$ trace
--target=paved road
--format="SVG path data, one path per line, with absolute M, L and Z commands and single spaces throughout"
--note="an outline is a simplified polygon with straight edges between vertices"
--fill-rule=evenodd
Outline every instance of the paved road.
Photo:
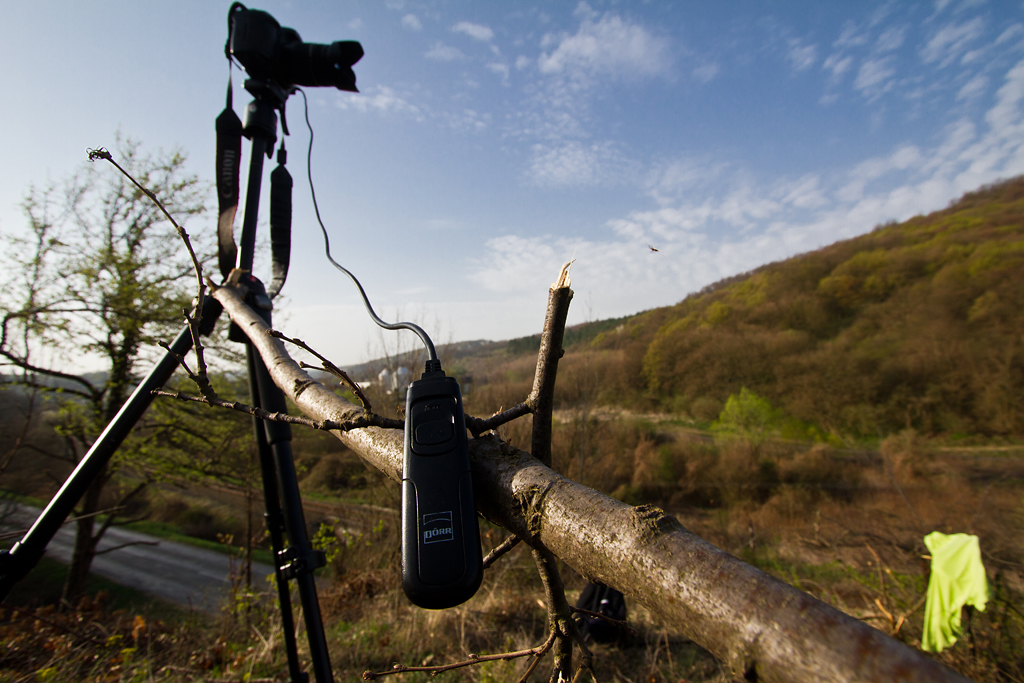
M 119 584 L 140 590 L 172 602 L 211 612 L 217 610 L 228 594 L 229 588 L 230 558 L 225 554 L 155 537 L 121 528 L 110 528 L 99 544 L 100 551 L 127 543 L 145 542 L 157 545 L 134 545 L 118 549 L 96 557 L 93 562 L 92 571 Z M 70 562 L 74 540 L 74 525 L 66 525 L 61 528 L 47 547 L 46 556 L 65 563 Z M 40 511 L 28 506 L 20 506 L 14 515 L 0 523 L 0 531 L 12 531 L 29 527 Z M 270 565 L 253 562 L 253 583 L 261 589 L 267 585 L 265 577 L 274 571 Z

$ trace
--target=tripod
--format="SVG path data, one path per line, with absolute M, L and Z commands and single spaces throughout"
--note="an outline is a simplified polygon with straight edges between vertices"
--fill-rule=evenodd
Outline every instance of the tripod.
M 262 478 L 266 520 L 274 556 L 275 573 L 291 683 L 307 683 L 308 676 L 299 665 L 289 587 L 291 579 L 297 583 L 308 638 L 311 664 L 317 683 L 333 681 L 313 572 L 326 563 L 323 553 L 312 548 L 308 536 L 292 452 L 290 425 L 278 422 L 266 422 L 254 416 L 253 423 Z M 153 401 L 152 391 L 164 385 L 192 346 L 191 332 L 187 327 L 171 342 L 170 349 L 141 383 L 74 470 L 25 535 L 8 551 L 0 551 L 0 601 L 4 600 L 16 582 L 23 578 L 37 563 L 52 538 L 86 490 Z M 247 301 L 269 325 L 271 321 L 270 300 L 262 283 L 251 275 L 254 253 L 264 155 L 272 153 L 277 135 L 277 109 L 282 110 L 289 93 L 273 83 L 249 78 L 244 85 L 255 98 L 247 107 L 242 133 L 252 141 L 244 216 L 236 267 L 244 273 L 243 280 L 248 289 Z M 260 356 L 240 330 L 233 328 L 229 338 L 245 343 L 251 404 L 271 412 L 286 412 L 284 393 L 275 385 Z M 220 303 L 208 296 L 202 311 L 201 333 L 209 335 L 221 311 Z

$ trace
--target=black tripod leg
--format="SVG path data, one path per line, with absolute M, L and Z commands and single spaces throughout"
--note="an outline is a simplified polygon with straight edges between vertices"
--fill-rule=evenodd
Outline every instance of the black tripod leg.
M 287 577 L 297 580 L 310 649 L 311 664 L 318 683 L 332 683 L 333 677 L 319 606 L 313 571 L 324 563 L 323 553 L 313 550 L 308 537 L 291 447 L 291 432 L 289 423 L 267 421 L 263 423 L 268 441 L 272 451 L 283 508 L 285 527 L 290 546 L 286 552 L 287 565 L 282 568 Z M 283 393 L 274 383 L 261 359 L 252 351 L 254 368 L 262 407 L 271 412 L 288 412 Z
M 308 675 L 302 671 L 299 664 L 295 634 L 293 613 L 291 605 L 289 583 L 282 570 L 284 543 L 283 533 L 285 528 L 280 502 L 276 472 L 273 456 L 262 420 L 254 417 L 253 422 L 262 479 L 265 508 L 265 518 L 272 545 L 276 580 L 289 673 L 292 683 L 307 683 Z M 262 407 L 254 362 L 259 358 L 258 353 L 248 344 L 246 348 L 251 404 L 255 407 Z
M 15 583 L 27 574 L 44 554 L 46 547 L 86 490 L 139 420 L 153 400 L 152 391 L 160 388 L 168 381 L 179 364 L 174 355 L 167 352 L 139 385 L 95 442 L 23 538 L 8 551 L 0 551 L 0 601 L 6 598 Z M 202 334 L 209 333 L 222 309 L 217 301 L 209 296 L 204 302 Z M 171 352 L 183 358 L 192 347 L 191 331 L 186 326 L 170 344 Z

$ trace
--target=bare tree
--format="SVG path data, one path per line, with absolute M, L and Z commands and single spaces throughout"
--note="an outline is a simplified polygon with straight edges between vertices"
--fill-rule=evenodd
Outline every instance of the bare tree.
M 65 446 L 63 456 L 75 463 L 86 451 L 98 433 L 118 412 L 136 382 L 135 368 L 155 342 L 181 323 L 181 312 L 191 298 L 187 284 L 193 266 L 158 209 L 145 194 L 108 166 L 90 166 L 58 187 L 31 188 L 22 205 L 29 224 L 23 233 L 3 236 L 10 278 L 0 291 L 0 360 L 20 375 L 9 381 L 57 395 L 64 406 L 58 430 Z M 131 139 L 118 142 L 120 160 L 178 216 L 188 218 L 203 212 L 207 191 L 195 176 L 185 173 L 185 158 L 178 152 L 145 155 Z M 115 459 L 91 485 L 80 502 L 75 547 L 63 595 L 72 598 L 81 591 L 99 541 L 115 517 L 96 519 L 117 466 Z M 112 501 L 115 508 L 142 490 L 135 484 Z M 100 372 L 87 374 L 80 365 L 68 361 L 83 358 Z

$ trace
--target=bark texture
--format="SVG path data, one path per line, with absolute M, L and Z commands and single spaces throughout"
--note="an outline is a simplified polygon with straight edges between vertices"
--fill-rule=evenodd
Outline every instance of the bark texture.
M 545 547 L 588 579 L 612 586 L 647 607 L 672 629 L 712 652 L 739 678 L 758 681 L 961 682 L 968 680 L 910 647 L 727 554 L 682 527 L 676 519 L 651 506 L 632 507 L 560 476 L 531 456 L 489 435 L 469 441 L 478 512 L 533 545 Z M 232 319 L 249 335 L 276 381 L 303 412 L 317 419 L 347 420 L 362 411 L 312 380 L 288 355 L 280 341 L 267 335 L 265 324 L 246 307 L 237 291 L 224 287 L 214 293 Z M 368 463 L 398 482 L 402 478 L 403 432 L 372 427 L 334 434 Z

